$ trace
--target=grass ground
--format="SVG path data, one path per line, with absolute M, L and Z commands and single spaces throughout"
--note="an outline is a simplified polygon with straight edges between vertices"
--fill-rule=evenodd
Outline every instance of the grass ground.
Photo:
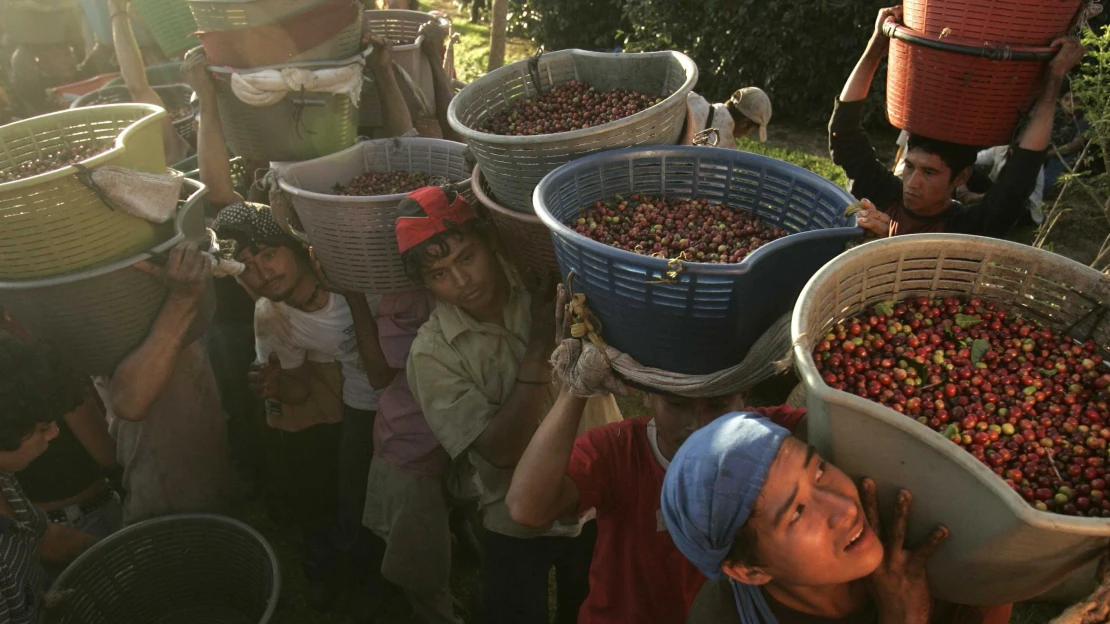
M 309 608 L 304 599 L 305 582 L 298 563 L 298 537 L 281 529 L 262 511 L 262 506 L 256 501 L 245 504 L 237 515 L 266 535 L 277 551 L 283 570 L 282 602 L 273 622 L 277 624 L 338 624 L 350 621 L 344 614 L 345 601 L 333 614 L 320 614 Z M 774 122 L 770 127 L 769 141 L 765 144 L 743 139 L 741 149 L 793 163 L 815 172 L 842 186 L 846 184 L 843 172 L 827 158 L 827 137 L 824 129 L 797 125 L 786 122 Z M 1049 238 L 1056 251 L 1084 263 L 1092 260 L 1108 230 L 1106 220 L 1080 201 L 1068 205 L 1069 213 Z M 421 1 L 421 10 L 440 10 L 450 14 L 455 31 L 461 35 L 455 49 L 455 66 L 458 79 L 468 82 L 484 74 L 488 58 L 488 25 L 471 23 L 449 0 Z M 464 614 L 473 612 L 476 593 L 476 568 L 456 561 L 452 584 Z M 1025 603 L 1016 606 L 1010 624 L 1045 624 L 1062 610 L 1056 605 Z M 380 622 L 384 624 L 406 624 L 414 622 L 402 597 L 394 593 L 387 598 Z M 507 43 L 506 64 L 527 57 L 535 48 L 530 41 L 511 37 Z M 893 161 L 895 132 L 873 136 L 881 158 Z M 640 394 L 617 400 L 627 418 L 645 414 Z M 1033 228 L 1027 227 L 1014 233 L 1015 240 L 1030 242 L 1035 234 Z

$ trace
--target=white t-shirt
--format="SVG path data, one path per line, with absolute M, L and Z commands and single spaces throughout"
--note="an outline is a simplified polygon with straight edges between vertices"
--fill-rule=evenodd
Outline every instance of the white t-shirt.
M 735 127 L 735 123 L 725 104 L 719 103 L 711 105 L 704 97 L 696 93 L 691 92 L 687 98 L 688 109 L 697 133 L 709 127 L 713 127 L 719 130 L 721 139 L 717 147 L 736 149 L 736 143 L 732 139 Z M 707 125 L 710 113 L 712 116 L 712 123 Z
M 256 302 L 255 318 L 256 354 L 259 362 L 266 362 L 271 352 L 276 352 L 284 370 L 299 368 L 308 360 L 315 362 L 340 362 L 343 376 L 343 402 L 352 408 L 371 411 L 376 410 L 380 391 L 371 387 L 360 358 L 351 311 L 344 296 L 328 292 L 328 303 L 319 311 L 305 312 L 284 304 L 261 298 Z M 366 295 L 372 314 L 377 314 L 381 299 L 380 295 Z

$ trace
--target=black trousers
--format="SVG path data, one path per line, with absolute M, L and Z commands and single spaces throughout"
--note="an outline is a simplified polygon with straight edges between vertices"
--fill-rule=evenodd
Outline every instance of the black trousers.
M 548 582 L 550 569 L 554 567 L 556 575 L 556 624 L 576 624 L 579 609 L 589 592 L 589 570 L 597 534 L 596 522 L 590 521 L 584 527 L 581 535 L 575 538 L 560 537 L 514 538 L 482 529 L 480 538 L 484 553 L 481 573 L 484 621 L 488 624 L 548 624 Z

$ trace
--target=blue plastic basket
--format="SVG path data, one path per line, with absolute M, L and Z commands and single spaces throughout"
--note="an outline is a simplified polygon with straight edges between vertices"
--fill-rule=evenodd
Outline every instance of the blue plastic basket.
M 789 311 L 809 278 L 863 232 L 844 211 L 854 200 L 850 194 L 822 177 L 788 163 L 739 151 L 704 147 L 670 146 L 614 150 L 573 161 L 548 174 L 534 192 L 535 211 L 551 231 L 563 277 L 573 271 L 575 290 L 587 295 L 587 303 L 603 323 L 603 339 L 644 365 L 684 374 L 708 374 L 739 364 L 759 336 L 776 320 Z M 684 263 L 677 281 L 665 283 L 668 261 L 614 248 L 576 233 L 564 223 L 595 201 L 635 192 L 673 197 L 704 198 L 755 212 L 767 223 L 796 233 L 760 248 L 738 264 Z

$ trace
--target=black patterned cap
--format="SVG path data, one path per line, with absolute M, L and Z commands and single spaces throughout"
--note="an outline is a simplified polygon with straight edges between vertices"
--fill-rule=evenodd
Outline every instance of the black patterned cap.
M 220 210 L 212 227 L 220 241 L 234 241 L 235 245 L 232 255 L 233 258 L 243 249 L 254 248 L 260 245 L 273 246 L 285 246 L 296 249 L 300 245 L 282 230 L 269 207 L 264 205 L 250 202 L 240 202 L 228 206 Z M 223 249 L 226 244 L 220 244 Z

